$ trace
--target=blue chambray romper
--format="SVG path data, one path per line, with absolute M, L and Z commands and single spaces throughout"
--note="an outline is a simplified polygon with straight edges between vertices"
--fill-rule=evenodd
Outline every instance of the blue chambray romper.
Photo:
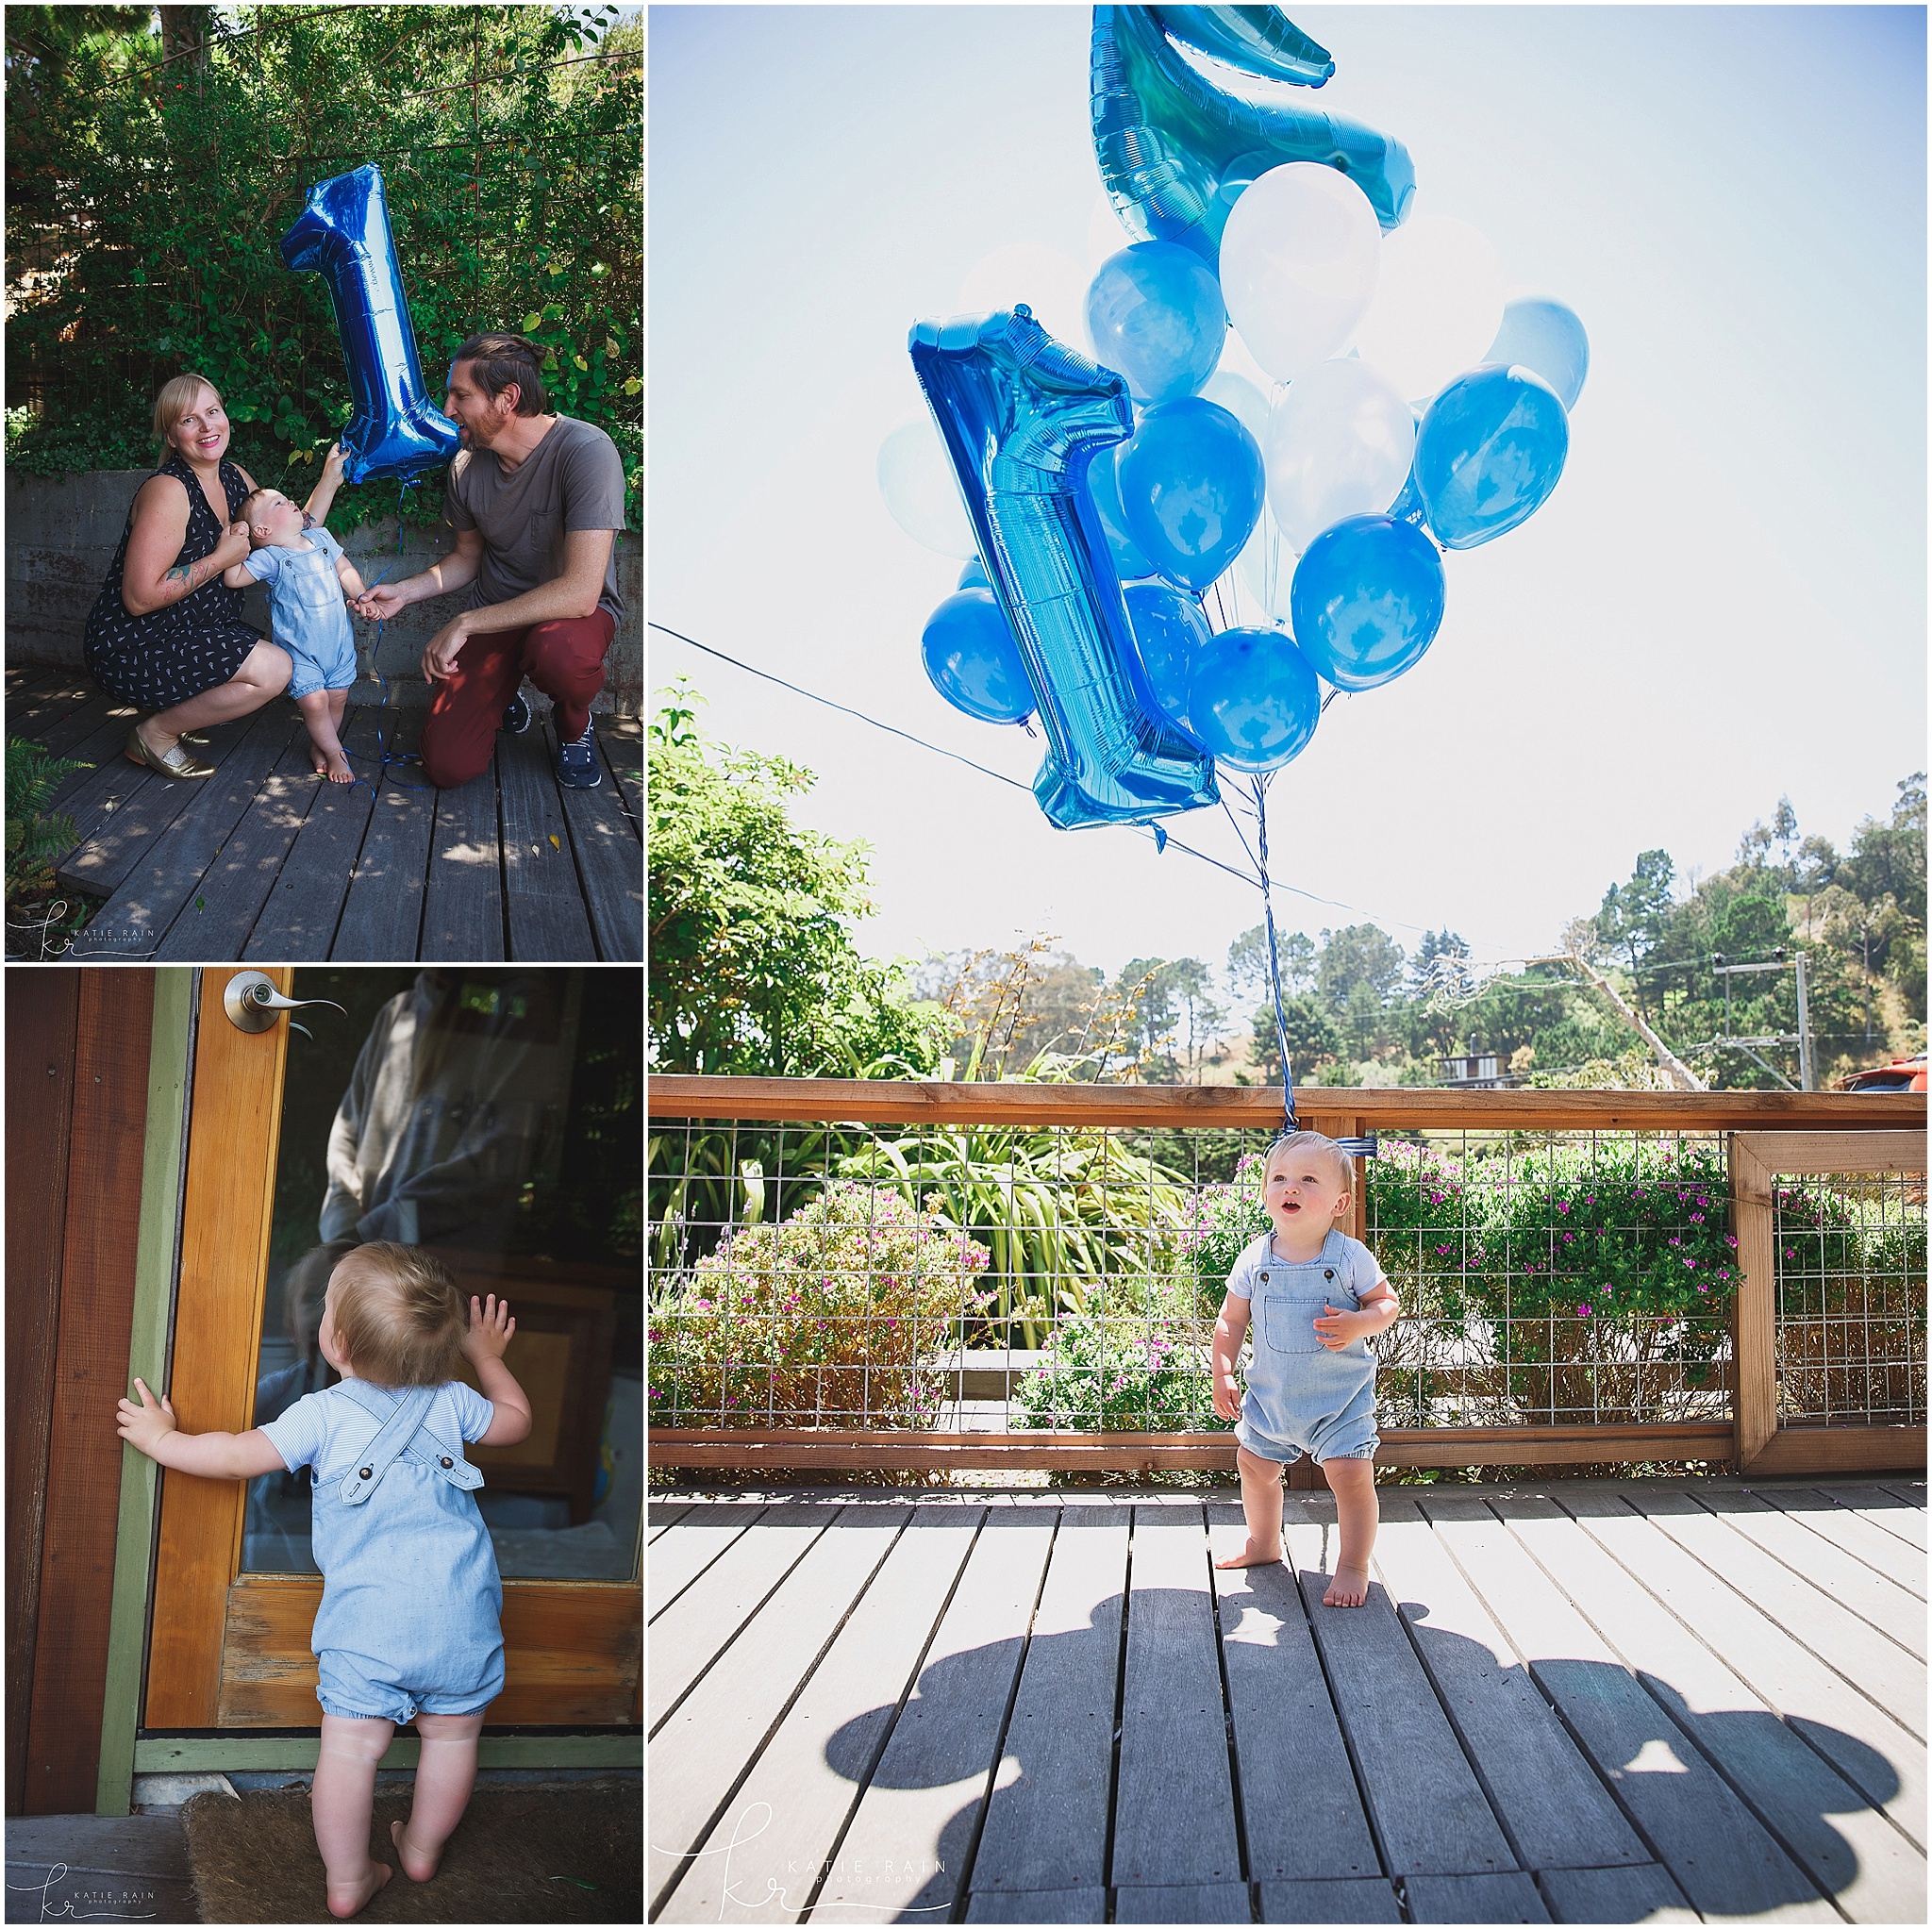
M 500 1619 L 502 1589 L 491 1542 L 472 1494 L 484 1484 L 481 1472 L 463 1458 L 462 1442 L 441 1440 L 424 1426 L 437 1389 L 387 1389 L 351 1378 L 330 1390 L 352 1398 L 383 1423 L 376 1437 L 340 1480 L 312 1468 L 312 1550 L 325 1583 L 310 1642 L 319 1663 L 318 1699 L 328 1714 L 407 1721 L 418 1711 L 457 1716 L 479 1711 L 502 1692 L 505 1675 Z
M 336 572 L 336 559 L 343 554 L 335 538 L 319 524 L 307 531 L 311 547 L 306 551 L 266 544 L 242 560 L 251 574 L 268 586 L 274 642 L 290 654 L 294 663 L 286 694 L 294 699 L 320 690 L 347 690 L 358 680 L 358 665 L 343 589 Z
M 1331 1228 L 1316 1259 L 1296 1265 L 1274 1256 L 1272 1232 L 1244 1250 L 1229 1274 L 1228 1290 L 1251 1299 L 1251 1355 L 1236 1438 L 1255 1455 L 1290 1462 L 1305 1451 L 1317 1461 L 1370 1456 L 1379 1443 L 1375 1429 L 1374 1358 L 1362 1339 L 1337 1352 L 1324 1347 L 1311 1323 L 1328 1305 L 1339 1310 L 1358 1310 L 1361 1293 L 1374 1286 L 1380 1271 L 1364 1246 Z

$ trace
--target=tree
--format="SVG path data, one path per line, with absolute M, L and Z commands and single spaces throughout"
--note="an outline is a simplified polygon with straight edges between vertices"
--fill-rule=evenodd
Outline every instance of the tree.
M 1623 885 L 1612 885 L 1605 893 L 1597 920 L 1600 938 L 1607 946 L 1624 953 L 1637 984 L 1639 1009 L 1648 1021 L 1649 1012 L 1644 996 L 1641 965 L 1661 938 L 1673 903 L 1674 861 L 1665 850 L 1656 849 L 1639 854 L 1631 878 Z
M 1191 957 L 1174 961 L 1147 958 L 1134 960 L 1122 970 L 1116 988 L 1123 999 L 1132 999 L 1135 1006 L 1134 1033 L 1141 1055 L 1139 1073 L 1147 1083 L 1170 1083 L 1197 1077 L 1202 1055 L 1212 1030 L 1225 1019 L 1227 1011 L 1213 999 L 1210 973 L 1204 961 Z
M 1340 1058 L 1344 1048 L 1341 1034 L 1316 998 L 1307 993 L 1285 996 L 1283 1002 L 1289 1050 L 1296 1083 L 1307 1083 L 1315 1072 Z M 1251 1061 L 1274 1081 L 1281 1079 L 1281 1056 L 1273 1000 L 1265 1001 L 1255 1015 L 1250 1046 Z
M 1272 998 L 1268 956 L 1266 924 L 1257 924 L 1237 938 L 1229 947 L 1226 965 L 1227 978 L 1235 992 Z M 1314 943 L 1303 932 L 1277 933 L 1277 960 L 1284 992 L 1307 990 L 1314 979 L 1316 954 Z
M 1357 985 L 1367 986 L 1378 1010 L 1394 996 L 1401 983 L 1405 959 L 1401 946 L 1373 923 L 1362 923 L 1334 931 L 1324 930 L 1315 974 L 1316 990 L 1324 1006 L 1334 1015 L 1349 1009 L 1351 995 Z
M 654 1070 L 788 1075 L 862 1074 L 880 1060 L 898 1060 L 900 1071 L 929 1071 L 943 1044 L 943 1021 L 934 1009 L 908 1002 L 902 968 L 869 961 L 857 951 L 849 926 L 870 912 L 864 844 L 835 840 L 792 823 L 786 807 L 814 782 L 811 773 L 783 758 L 708 742 L 694 726 L 694 692 L 680 685 L 649 730 L 649 1051 Z

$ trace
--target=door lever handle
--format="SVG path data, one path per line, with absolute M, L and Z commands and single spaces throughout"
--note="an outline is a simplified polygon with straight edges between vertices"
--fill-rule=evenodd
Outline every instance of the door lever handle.
M 328 1000 L 294 1000 L 279 993 L 267 974 L 255 971 L 245 971 L 232 975 L 225 988 L 224 997 L 225 1009 L 231 1023 L 246 1033 L 263 1033 L 275 1025 L 276 1012 L 325 1004 L 347 1015 L 340 1005 Z M 291 1026 L 312 1039 L 312 1035 L 291 1020 Z

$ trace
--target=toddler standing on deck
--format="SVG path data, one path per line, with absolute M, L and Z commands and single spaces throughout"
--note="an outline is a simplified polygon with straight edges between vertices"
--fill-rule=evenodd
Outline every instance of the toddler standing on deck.
M 1236 1419 L 1237 1455 L 1248 1536 L 1243 1554 L 1216 1564 L 1232 1569 L 1282 1560 L 1283 1467 L 1305 1451 L 1317 1461 L 1337 1499 L 1341 1546 L 1324 1605 L 1360 1606 L 1368 1597 L 1368 1567 L 1378 1522 L 1373 1458 L 1375 1448 L 1374 1361 L 1364 1341 L 1392 1325 L 1401 1309 L 1369 1248 L 1341 1233 L 1336 1221 L 1353 1205 L 1354 1163 L 1336 1142 L 1321 1134 L 1296 1131 L 1276 1140 L 1263 1166 L 1263 1200 L 1272 1230 L 1246 1248 L 1234 1264 L 1213 1337 L 1214 1409 L 1223 1419 Z M 1234 1363 L 1252 1320 L 1257 1323 L 1243 1400 Z
M 171 1403 L 135 1381 L 141 1403 L 119 1402 L 121 1437 L 165 1467 L 208 1478 L 242 1478 L 311 1467 L 313 1555 L 325 1581 L 310 1646 L 318 1656 L 322 1741 L 312 1788 L 313 1821 L 333 1916 L 354 1917 L 391 1878 L 391 1868 L 368 1855 L 375 1770 L 399 1722 L 414 1720 L 422 1743 L 409 1819 L 391 1829 L 406 1874 L 428 1881 L 473 1790 L 483 1712 L 504 1688 L 500 1583 L 492 1546 L 472 1494 L 483 1478 L 463 1457 L 462 1444 L 515 1445 L 530 1432 L 530 1406 L 501 1357 L 515 1328 L 506 1302 L 463 1300 L 448 1269 L 423 1249 L 377 1241 L 350 1251 L 332 1270 L 321 1317 L 319 1348 L 343 1378 L 251 1432 L 190 1435 L 177 1430 Z M 450 1377 L 458 1355 L 469 1358 L 489 1397 Z

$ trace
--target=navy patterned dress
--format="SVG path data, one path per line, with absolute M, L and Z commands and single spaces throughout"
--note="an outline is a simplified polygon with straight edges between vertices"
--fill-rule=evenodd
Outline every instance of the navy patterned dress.
M 149 713 L 163 710 L 230 680 L 262 635 L 241 621 L 243 591 L 225 588 L 217 574 L 182 601 L 141 616 L 130 614 L 122 599 L 123 574 L 132 523 L 131 506 L 127 523 L 84 633 L 85 662 L 96 681 L 112 695 Z M 191 466 L 177 451 L 155 473 L 175 475 L 188 489 L 189 521 L 186 540 L 173 567 L 192 564 L 211 555 L 225 534 Z M 225 458 L 218 468 L 233 522 L 249 489 L 238 467 Z

